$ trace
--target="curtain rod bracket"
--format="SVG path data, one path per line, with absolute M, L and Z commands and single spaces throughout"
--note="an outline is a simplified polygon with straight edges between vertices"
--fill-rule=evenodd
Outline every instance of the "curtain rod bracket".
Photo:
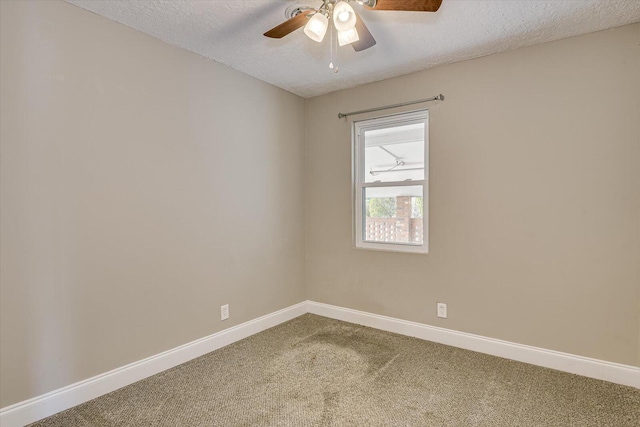
M 443 94 L 439 94 L 439 95 L 429 98 L 413 101 L 402 103 L 384 106 L 365 110 L 361 110 L 352 112 L 344 113 L 338 113 L 338 118 L 340 119 L 345 118 L 351 115 L 361 114 L 371 112 L 388 109 L 394 108 L 426 102 L 435 101 L 444 101 L 445 98 Z

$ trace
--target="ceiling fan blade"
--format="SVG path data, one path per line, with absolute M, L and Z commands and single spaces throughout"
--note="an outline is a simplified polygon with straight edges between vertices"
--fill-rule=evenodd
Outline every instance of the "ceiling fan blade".
M 308 15 L 316 12 L 313 10 L 307 10 L 291 18 L 277 26 L 266 32 L 264 36 L 272 38 L 281 38 L 287 35 L 301 27 L 305 25 L 308 21 Z
M 377 0 L 377 3 L 373 10 L 385 10 L 408 11 L 436 12 L 439 8 L 443 0 Z
M 355 42 L 351 43 L 352 46 L 356 52 L 359 52 L 369 48 L 375 45 L 376 41 L 359 15 L 355 15 L 357 16 L 356 25 L 355 27 L 357 31 L 359 36 L 359 40 Z

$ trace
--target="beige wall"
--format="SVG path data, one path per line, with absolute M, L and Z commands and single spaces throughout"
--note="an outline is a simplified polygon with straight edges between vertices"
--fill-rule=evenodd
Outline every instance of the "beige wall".
M 640 362 L 640 24 L 438 68 L 304 101 L 293 95 L 68 4 L 48 1 L 0 2 L 1 163 L 0 408 L 73 383 L 298 302 L 305 298 L 488 336 L 633 365 Z M 354 250 L 351 243 L 350 123 L 336 119 L 336 113 L 445 93 L 445 103 L 431 104 L 430 255 L 416 255 Z M 449 320 L 435 318 L 435 301 L 449 303 Z M 219 305 L 231 304 L 231 320 L 219 321 Z M 305 281 L 305 219 L 307 237 Z
M 304 102 L 301 98 L 61 1 L 0 2 L 1 54 L 1 277 L 0 408 L 174 347 L 304 300 Z M 231 319 L 220 322 L 220 304 L 230 303 Z
M 640 24 L 615 29 L 446 66 L 307 100 L 307 293 L 308 299 L 506 340 L 631 365 L 640 365 L 639 351 L 640 299 Z M 429 97 L 443 92 L 447 100 L 430 108 L 430 254 L 420 255 L 355 250 L 352 246 L 350 121 L 337 120 L 337 113 Z M 435 318 L 436 301 L 448 303 L 449 319 Z

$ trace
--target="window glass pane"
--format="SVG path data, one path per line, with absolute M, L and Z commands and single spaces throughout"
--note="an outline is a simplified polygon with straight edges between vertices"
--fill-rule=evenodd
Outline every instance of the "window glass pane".
M 423 244 L 423 185 L 414 186 L 398 186 L 367 188 L 363 188 L 364 213 L 363 218 L 363 241 L 378 242 L 416 244 Z
M 397 126 L 381 129 L 364 131 L 364 176 L 364 182 L 373 182 L 378 181 L 383 182 L 413 180 L 423 180 L 425 176 L 424 169 L 424 145 L 425 123 Z

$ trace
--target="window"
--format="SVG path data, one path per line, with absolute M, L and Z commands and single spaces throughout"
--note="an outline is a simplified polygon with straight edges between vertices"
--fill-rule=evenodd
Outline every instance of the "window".
M 424 253 L 428 253 L 428 111 L 424 110 L 367 120 L 354 122 L 353 145 L 354 211 L 354 240 L 357 248 Z

